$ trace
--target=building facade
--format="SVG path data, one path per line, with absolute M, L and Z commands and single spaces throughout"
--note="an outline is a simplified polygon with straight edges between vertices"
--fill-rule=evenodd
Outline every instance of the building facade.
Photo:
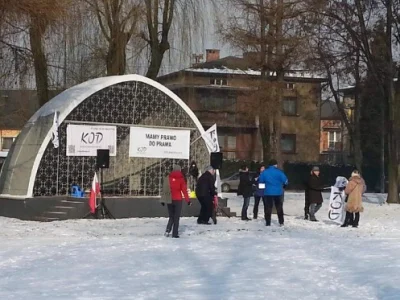
M 249 106 L 255 106 L 251 101 L 251 94 L 258 90 L 256 86 L 261 74 L 256 68 L 251 68 L 251 61 L 247 53 L 242 57 L 231 57 L 219 58 L 219 49 L 208 49 L 206 56 L 206 62 L 198 63 L 189 68 L 159 77 L 158 81 L 173 91 L 193 110 L 205 129 L 216 123 L 218 127 L 219 142 L 224 154 L 224 158 L 246 160 L 262 160 L 263 156 L 259 126 L 260 119 L 264 117 L 256 107 L 249 112 Z M 319 157 L 320 131 L 320 112 L 321 84 L 325 79 L 302 71 L 293 71 L 285 74 L 285 86 L 282 105 L 281 136 L 281 146 L 284 161 L 298 161 L 309 162 L 318 161 Z M 271 76 L 271 82 L 275 78 Z

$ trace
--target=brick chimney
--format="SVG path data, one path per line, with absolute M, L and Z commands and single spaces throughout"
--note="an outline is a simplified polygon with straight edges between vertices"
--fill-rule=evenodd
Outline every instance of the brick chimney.
M 220 50 L 218 49 L 206 49 L 206 62 L 209 62 L 217 60 L 220 58 Z

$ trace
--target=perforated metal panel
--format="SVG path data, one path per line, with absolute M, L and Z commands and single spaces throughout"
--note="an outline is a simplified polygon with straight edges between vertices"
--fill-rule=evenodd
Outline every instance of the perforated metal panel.
M 73 110 L 59 128 L 60 148 L 54 149 L 52 142 L 48 144 L 37 171 L 34 187 L 34 196 L 67 195 L 72 184 L 78 184 L 84 189 L 90 189 L 95 169 L 96 157 L 66 157 L 66 127 L 69 122 L 76 124 L 90 124 L 90 122 L 117 126 L 117 156 L 110 158 L 110 169 L 104 170 L 104 184 L 105 194 L 110 195 L 139 196 L 156 196 L 160 195 L 162 179 L 171 169 L 173 164 L 178 164 L 184 167 L 188 167 L 189 161 L 185 160 L 129 158 L 129 133 L 131 125 L 137 125 L 187 128 L 191 129 L 191 142 L 190 161 L 196 161 L 201 168 L 205 167 L 209 160 L 207 149 L 194 122 L 181 106 L 161 91 L 154 87 L 145 83 L 132 81 L 118 84 L 108 87 L 94 94 L 85 100 Z

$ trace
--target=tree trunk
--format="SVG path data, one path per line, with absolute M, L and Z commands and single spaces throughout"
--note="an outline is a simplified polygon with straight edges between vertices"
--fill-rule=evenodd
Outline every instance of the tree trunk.
M 394 67 L 392 49 L 392 27 L 393 23 L 392 4 L 392 0 L 386 0 L 387 17 L 386 32 L 386 47 L 387 53 L 386 57 L 387 73 L 386 79 L 388 95 L 388 99 L 389 107 L 388 105 L 389 117 L 388 144 L 389 152 L 388 171 L 389 181 L 387 203 L 399 203 L 398 174 L 398 161 L 397 157 L 398 153 L 397 144 L 398 135 L 397 137 L 398 127 L 396 117 L 397 107 L 398 105 L 395 100 L 394 80 Z
M 127 34 L 123 32 L 119 32 L 114 34 L 111 38 L 107 54 L 107 76 L 118 75 L 124 75 L 126 68 L 126 49 L 128 41 Z
M 283 40 L 283 0 L 277 0 L 276 26 L 276 51 L 275 68 L 277 79 L 276 92 L 277 96 L 276 111 L 274 115 L 274 123 L 275 151 L 276 159 L 278 162 L 279 167 L 283 168 L 283 161 L 281 147 L 281 129 L 282 107 L 283 96 L 284 80 L 284 69 L 283 65 L 284 61 Z
M 150 78 L 155 80 L 157 77 L 160 70 L 164 53 L 169 49 L 169 44 L 164 51 L 164 47 L 159 46 L 153 47 L 151 49 L 151 59 L 149 68 L 146 74 L 146 77 Z
M 271 157 L 270 156 L 271 149 L 270 144 L 270 134 L 268 122 L 266 124 L 264 119 L 262 122 L 260 119 L 260 134 L 262 143 L 263 155 L 262 159 L 265 164 L 269 164 L 268 163 Z
M 359 70 L 360 72 L 360 54 L 358 50 L 356 54 L 355 77 L 355 95 L 354 99 L 355 103 L 354 112 L 354 121 L 353 125 L 354 131 L 352 138 L 354 150 L 354 155 L 356 168 L 362 173 L 363 157 L 361 142 L 361 130 L 360 126 L 361 112 L 360 89 L 359 88 L 361 84 L 360 75 Z
M 48 102 L 49 98 L 48 89 L 48 79 L 47 62 L 43 47 L 43 37 L 47 26 L 46 22 L 40 19 L 40 17 L 35 16 L 31 16 L 30 20 L 29 35 L 34 66 L 36 85 L 39 104 L 41 106 Z

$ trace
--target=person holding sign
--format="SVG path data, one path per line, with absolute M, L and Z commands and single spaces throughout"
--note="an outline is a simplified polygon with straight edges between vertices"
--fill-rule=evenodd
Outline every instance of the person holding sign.
M 358 227 L 360 216 L 360 212 L 363 212 L 362 197 L 363 193 L 365 193 L 366 189 L 366 185 L 364 180 L 361 176 L 358 170 L 354 170 L 345 189 L 345 194 L 348 195 L 347 202 L 345 207 L 346 211 L 346 216 L 345 221 L 342 227 L 347 227 L 349 224 L 356 228 Z
M 182 207 L 182 195 L 183 195 L 188 205 L 191 205 L 188 194 L 186 182 L 184 177 L 180 166 L 174 164 L 173 170 L 168 177 L 168 181 L 170 189 L 171 201 L 167 205 L 168 209 L 169 219 L 166 229 L 166 236 L 170 236 L 169 235 L 173 227 L 172 234 L 172 238 L 179 238 L 178 231 Z
M 258 175 L 255 179 L 256 183 L 256 188 L 254 194 L 255 201 L 254 203 L 253 214 L 253 218 L 256 219 L 258 218 L 258 209 L 261 198 L 262 199 L 264 194 L 265 184 L 259 182 L 259 178 L 262 173 L 265 169 L 265 165 L 261 165 L 259 174 Z M 266 215 L 266 207 L 264 203 L 264 215 Z

